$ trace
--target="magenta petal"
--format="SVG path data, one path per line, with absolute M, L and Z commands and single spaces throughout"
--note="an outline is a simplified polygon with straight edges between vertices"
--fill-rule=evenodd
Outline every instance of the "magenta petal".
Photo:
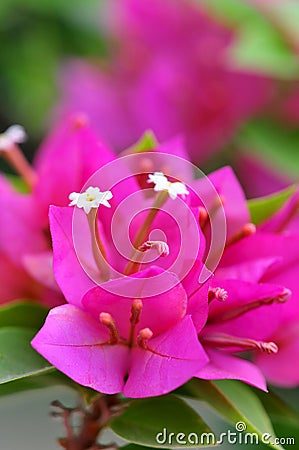
M 285 231 L 298 232 L 298 215 L 294 212 L 298 210 L 299 193 L 298 189 L 288 200 L 279 211 L 259 226 L 259 229 L 265 232 L 272 232 Z M 292 220 L 293 217 L 296 220 Z
M 59 288 L 55 280 L 53 272 L 53 255 L 50 250 L 35 254 L 28 254 L 23 257 L 23 264 L 26 269 L 33 279 L 34 279 L 42 285 L 54 290 L 59 291 Z
M 29 276 L 23 269 L 18 266 L 15 266 L 4 254 L 0 252 L 0 305 L 5 303 L 16 299 L 25 298 L 35 298 L 36 296 L 35 287 L 33 281 Z
M 228 238 L 240 230 L 246 223 L 250 222 L 250 216 L 245 196 L 240 184 L 231 167 L 226 166 L 210 174 L 208 178 L 213 185 L 218 194 L 223 198 L 224 210 L 227 223 L 227 236 Z M 201 193 L 202 197 L 207 203 L 210 208 L 217 198 L 216 197 L 211 189 L 210 185 L 204 178 L 198 180 L 191 184 L 197 192 Z M 214 213 L 213 220 L 217 220 L 217 214 Z
M 40 252 L 47 249 L 47 245 L 45 237 L 42 232 L 36 219 L 39 213 L 33 201 L 31 196 L 21 194 L 12 192 L 1 193 L 0 200 L 0 218 L 1 222 L 0 233 L 0 250 L 4 253 L 17 265 L 22 266 L 21 258 L 24 254 Z
M 79 262 L 74 248 L 72 236 L 72 224 L 73 210 L 70 208 L 63 208 L 51 206 L 49 215 L 53 246 L 54 260 L 54 273 L 56 280 L 68 302 L 72 304 L 80 305 L 83 294 L 96 284 L 87 276 Z
M 239 357 L 232 356 L 226 353 L 210 350 L 206 350 L 210 360 L 210 362 L 198 371 L 196 377 L 208 380 L 231 379 L 240 380 L 258 388 L 262 390 L 267 391 L 266 381 L 258 367 L 257 367 L 252 363 Z
M 217 269 L 215 274 L 217 278 L 230 279 L 238 279 L 243 281 L 254 282 L 259 282 L 263 276 L 267 273 L 268 269 L 269 269 L 282 259 L 278 257 L 272 257 L 264 258 L 258 258 L 254 260 L 245 262 Z
M 161 335 L 149 341 L 148 346 L 148 350 L 137 348 L 133 349 L 132 356 L 132 363 L 128 379 L 125 385 L 123 393 L 128 397 L 137 398 L 161 395 L 165 394 L 175 389 L 186 382 L 196 374 L 199 368 L 204 366 L 208 361 L 208 359 L 198 340 L 197 335 L 190 316 L 186 316 L 182 321 Z
M 124 377 L 127 371 L 128 351 L 126 347 L 119 345 L 108 345 L 104 344 L 109 340 L 109 333 L 98 321 L 98 323 L 87 313 L 71 305 L 63 305 L 51 310 L 43 327 L 34 338 L 31 345 L 45 358 L 58 369 L 78 383 L 104 393 L 111 394 L 122 391 Z
M 0 192 L 1 196 L 3 193 L 13 193 L 14 191 L 13 187 L 12 186 L 6 177 L 1 174 L 0 175 Z
M 287 388 L 297 387 L 299 383 L 299 325 L 298 320 L 291 323 L 283 323 L 278 333 L 274 334 L 274 340 L 278 345 L 278 353 L 270 355 L 259 353 L 256 356 L 255 361 L 270 383 Z
M 38 156 L 35 164 L 39 177 L 39 181 L 34 191 L 36 201 L 42 206 L 44 214 L 44 221 L 47 217 L 48 205 L 53 204 L 60 206 L 66 206 L 68 202 L 68 196 L 72 191 L 80 192 L 84 184 L 93 173 L 106 163 L 114 159 L 113 153 L 99 142 L 98 138 L 92 131 L 88 124 L 87 118 L 81 114 L 69 116 L 46 138 L 38 152 Z
M 123 337 L 129 336 L 132 301 L 136 298 L 141 298 L 143 303 L 143 307 L 139 323 L 136 328 L 136 332 L 143 328 L 150 328 L 155 335 L 164 331 L 175 324 L 183 318 L 186 312 L 187 304 L 187 299 L 185 291 L 174 275 L 166 272 L 155 266 L 138 273 L 135 277 L 126 277 L 110 281 L 94 288 L 87 292 L 83 298 L 82 303 L 87 310 L 91 312 L 93 316 L 97 318 L 101 312 L 107 312 L 111 314 L 115 321 Z M 154 275 L 162 275 L 161 281 L 161 294 L 149 297 L 143 297 L 149 294 L 155 285 Z M 174 286 L 167 290 L 167 285 Z M 115 295 L 117 291 L 120 295 Z

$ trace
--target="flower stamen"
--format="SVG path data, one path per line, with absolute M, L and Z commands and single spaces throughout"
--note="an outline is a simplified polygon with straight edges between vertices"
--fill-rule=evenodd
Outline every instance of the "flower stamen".
M 226 247 L 227 247 L 239 241 L 244 238 L 248 237 L 256 233 L 256 226 L 252 223 L 248 223 L 243 226 L 241 230 L 240 230 L 228 239 L 226 243 Z
M 141 299 L 134 299 L 132 305 L 131 310 L 130 325 L 131 323 L 130 330 L 129 343 L 129 347 L 132 347 L 134 342 L 135 334 L 135 330 L 136 326 L 139 322 L 141 313 L 142 312 L 143 304 Z
M 145 350 L 147 349 L 147 345 L 148 341 L 152 338 L 153 334 L 153 332 L 148 328 L 143 328 L 139 333 L 137 337 L 137 342 L 138 346 Z
M 169 247 L 167 243 L 163 241 L 147 241 L 140 245 L 133 255 L 131 261 L 127 265 L 124 272 L 125 276 L 131 275 L 138 272 L 139 269 L 146 251 L 154 249 L 158 252 L 159 256 L 164 257 L 168 256 L 170 252 Z
M 253 350 L 259 350 L 265 352 L 269 354 L 274 354 L 278 352 L 278 346 L 274 342 L 270 342 L 258 341 L 251 339 L 237 337 L 222 333 L 211 333 L 199 338 L 200 340 L 206 344 L 220 349 L 225 348 L 235 348 L 237 353 L 238 351 Z
M 246 304 L 234 307 L 232 307 L 228 310 L 214 313 L 210 312 L 208 323 L 210 324 L 229 321 L 237 318 L 248 312 L 258 308 L 262 306 L 266 306 L 271 305 L 275 303 L 285 303 L 289 298 L 291 294 L 291 290 L 284 288 L 282 292 L 278 296 L 262 299 Z
M 119 341 L 120 337 L 114 320 L 110 314 L 105 312 L 101 312 L 99 316 L 100 323 L 107 327 L 110 333 L 110 338 L 108 343 L 112 345 L 117 344 Z
M 22 178 L 30 190 L 33 189 L 37 181 L 37 176 L 35 172 L 25 157 L 18 144 L 22 143 L 26 141 L 27 137 L 26 133 L 23 127 L 19 125 L 11 125 L 4 133 L 0 134 L 0 152 L 6 160 L 15 170 Z
M 223 302 L 227 300 L 228 296 L 228 294 L 226 290 L 222 288 L 218 287 L 214 288 L 209 288 L 208 297 L 208 301 L 209 303 L 213 300 L 215 299 L 221 302 Z
M 89 187 L 84 193 L 78 193 L 74 192 L 69 195 L 71 202 L 68 206 L 76 206 L 79 208 L 83 208 L 86 214 L 90 230 L 92 251 L 94 259 L 101 276 L 101 281 L 107 281 L 110 276 L 110 269 L 107 260 L 107 253 L 104 245 L 101 239 L 98 226 L 98 211 L 100 204 L 110 208 L 111 207 L 108 201 L 113 197 L 111 191 L 101 192 L 99 188 Z

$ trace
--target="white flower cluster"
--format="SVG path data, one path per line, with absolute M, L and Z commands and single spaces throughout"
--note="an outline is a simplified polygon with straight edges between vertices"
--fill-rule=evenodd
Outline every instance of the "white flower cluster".
M 4 133 L 0 134 L 0 151 L 7 151 L 15 144 L 17 144 L 25 142 L 27 138 L 27 135 L 23 127 L 19 125 L 11 125 Z
M 171 199 L 176 199 L 178 195 L 182 195 L 184 199 L 185 195 L 189 195 L 189 191 L 187 189 L 185 184 L 181 182 L 169 182 L 169 181 L 165 175 L 161 172 L 155 172 L 154 174 L 150 174 L 148 179 L 147 182 L 149 183 L 153 183 L 155 184 L 154 189 L 156 192 L 163 191 L 167 191 Z
M 79 193 L 74 192 L 69 195 L 71 202 L 68 206 L 76 206 L 79 208 L 83 208 L 86 214 L 89 214 L 92 208 L 97 208 L 101 205 L 103 205 L 110 208 L 111 206 L 108 201 L 113 197 L 112 191 L 107 191 L 101 192 L 98 187 L 89 187 L 85 192 Z

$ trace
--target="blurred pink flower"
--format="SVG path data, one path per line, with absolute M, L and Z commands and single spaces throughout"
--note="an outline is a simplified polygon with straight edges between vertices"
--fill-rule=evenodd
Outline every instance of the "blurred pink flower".
M 78 60 L 71 61 L 66 65 L 62 78 L 62 99 L 61 109 L 63 113 L 79 109 L 85 111 L 90 115 L 93 125 L 117 151 L 129 146 L 147 129 L 152 129 L 160 140 L 168 139 L 177 134 L 182 134 L 186 140 L 188 150 L 195 161 L 201 162 L 225 145 L 241 123 L 262 108 L 270 94 L 269 81 L 259 75 L 237 71 L 231 68 L 226 58 L 226 53 L 234 38 L 232 31 L 219 24 L 197 5 L 190 1 L 172 0 L 163 1 L 109 0 L 106 4 L 103 22 L 114 46 L 107 64 L 102 66 Z
M 52 131 L 42 144 L 37 153 L 36 158 L 30 171 L 32 182 L 30 193 L 20 193 L 2 176 L 0 180 L 0 218 L 1 222 L 0 235 L 0 298 L 2 303 L 18 299 L 33 299 L 51 307 L 64 301 L 53 276 L 51 244 L 48 221 L 48 210 L 51 203 L 58 205 L 67 205 L 69 192 L 73 190 L 80 190 L 85 181 L 89 178 L 94 171 L 113 158 L 112 153 L 101 144 L 88 125 L 86 119 L 81 115 L 76 115 L 68 118 Z M 22 158 L 21 153 L 16 158 Z M 14 154 L 19 150 L 13 149 Z

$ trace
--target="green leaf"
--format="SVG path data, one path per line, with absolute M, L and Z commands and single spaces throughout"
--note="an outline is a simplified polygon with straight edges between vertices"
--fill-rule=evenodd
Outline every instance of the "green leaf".
M 299 178 L 299 129 L 289 129 L 285 128 L 280 124 L 266 120 L 254 120 L 244 126 L 240 132 L 236 140 L 236 145 L 241 149 L 250 149 L 250 154 L 254 155 L 268 166 L 269 164 L 283 177 Z M 245 155 L 247 150 L 242 150 Z
M 251 221 L 256 225 L 258 225 L 266 220 L 278 211 L 291 196 L 296 190 L 296 186 L 293 185 L 283 190 L 271 195 L 254 199 L 248 200 L 248 205 L 251 216 Z
M 28 193 L 29 191 L 28 187 L 24 181 L 23 179 L 18 176 L 9 174 L 6 175 L 6 176 L 16 190 L 21 193 Z
M 231 0 L 198 0 L 208 11 L 210 10 L 213 18 L 217 18 L 232 28 L 236 28 L 236 36 L 228 52 L 228 62 L 232 67 L 241 69 L 258 71 L 266 74 L 286 79 L 292 79 L 298 77 L 299 64 L 290 42 L 298 43 L 298 32 L 294 23 L 296 22 L 290 13 L 291 7 L 289 3 L 288 13 L 285 13 L 286 9 L 281 4 L 281 8 L 276 8 L 271 4 L 268 11 L 267 5 L 263 5 L 263 12 L 261 12 L 260 7 L 245 1 Z M 298 18 L 299 10 L 299 6 L 292 2 L 294 15 Z
M 36 375 L 24 378 L 19 379 L 9 382 L 0 384 L 0 397 L 9 395 L 13 395 L 17 393 L 30 390 L 41 389 L 52 386 L 63 385 L 67 384 L 64 379 L 60 376 L 60 372 L 53 370 L 54 371 L 46 375 Z
M 294 448 L 294 443 L 299 441 L 299 431 L 298 427 L 299 421 L 299 413 L 286 402 L 286 398 L 291 393 L 292 399 L 298 397 L 298 392 L 295 390 L 281 390 L 282 398 L 274 392 L 271 391 L 267 393 L 254 389 L 255 392 L 262 402 L 272 422 L 275 431 L 278 436 L 291 439 L 286 440 L 284 446 L 286 449 L 290 448 Z
M 110 428 L 119 436 L 135 444 L 158 448 L 162 447 L 170 448 L 191 447 L 200 448 L 200 444 L 188 440 L 188 437 L 192 432 L 194 440 L 194 433 L 199 437 L 205 434 L 212 433 L 208 426 L 205 424 L 198 414 L 181 399 L 173 395 L 168 395 L 160 397 L 138 400 L 132 402 L 124 413 L 114 419 L 110 424 Z M 185 440 L 186 444 L 177 441 L 177 437 L 179 441 Z M 185 436 L 179 435 L 182 432 Z M 173 436 L 169 433 L 175 433 Z
M 49 372 L 54 368 L 31 347 L 30 343 L 36 332 L 35 330 L 13 327 L 0 328 L 0 383 L 4 383 L 30 376 Z
M 0 308 L 0 328 L 2 327 L 17 326 L 34 329 L 38 329 L 41 328 L 48 313 L 47 309 L 35 303 L 27 301 L 16 301 Z
M 142 136 L 134 145 L 130 147 L 122 153 L 125 154 L 139 153 L 146 152 L 152 150 L 156 148 L 158 144 L 158 142 L 154 134 L 151 130 L 147 130 Z
M 195 396 L 199 397 L 205 401 L 231 424 L 235 425 L 240 422 L 245 425 L 246 433 L 256 433 L 262 443 L 262 436 L 266 433 L 271 436 L 271 442 L 268 447 L 281 450 L 283 447 L 274 444 L 275 434 L 270 420 L 262 404 L 255 394 L 243 383 L 233 380 L 221 380 L 212 382 L 201 380 L 192 380 L 189 384 L 190 391 Z

